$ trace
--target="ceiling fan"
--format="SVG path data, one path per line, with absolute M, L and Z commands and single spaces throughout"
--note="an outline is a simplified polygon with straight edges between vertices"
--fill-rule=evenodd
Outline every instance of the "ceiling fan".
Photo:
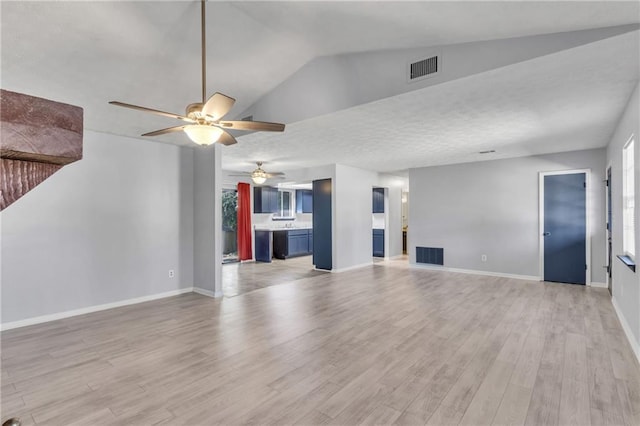
M 189 104 L 184 115 L 176 114 L 112 100 L 109 104 L 156 114 L 181 120 L 187 124 L 171 127 L 146 133 L 141 136 L 155 136 L 180 131 L 184 131 L 193 142 L 200 145 L 210 145 L 216 142 L 225 145 L 231 145 L 237 143 L 235 137 L 226 131 L 226 129 L 246 131 L 270 131 L 283 132 L 285 124 L 256 121 L 220 121 L 227 114 L 235 103 L 235 99 L 217 92 L 206 101 L 206 43 L 205 0 L 201 0 L 201 50 L 202 72 L 202 102 Z
M 254 183 L 259 184 L 265 183 L 267 179 L 274 178 L 284 178 L 284 172 L 267 172 L 262 168 L 263 162 L 256 162 L 257 168 L 251 172 L 243 172 L 236 174 L 232 174 L 229 176 L 234 176 L 251 177 Z

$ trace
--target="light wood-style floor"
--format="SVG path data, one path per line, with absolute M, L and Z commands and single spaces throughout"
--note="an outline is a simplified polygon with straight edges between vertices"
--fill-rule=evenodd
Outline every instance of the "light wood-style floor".
M 341 274 L 322 274 L 287 284 L 272 286 L 231 298 L 214 299 L 192 294 L 82 316 L 2 333 L 2 418 L 19 415 L 26 424 L 62 425 L 231 424 L 474 424 L 570 425 L 640 424 L 640 371 L 613 310 L 607 290 L 412 269 L 378 264 Z
M 296 281 L 301 279 L 320 275 L 328 272 L 316 271 L 312 262 L 312 256 L 302 256 L 284 260 L 274 259 L 269 263 L 263 262 L 227 263 L 222 266 L 222 276 L 223 294 L 227 297 L 232 297 L 266 287 Z

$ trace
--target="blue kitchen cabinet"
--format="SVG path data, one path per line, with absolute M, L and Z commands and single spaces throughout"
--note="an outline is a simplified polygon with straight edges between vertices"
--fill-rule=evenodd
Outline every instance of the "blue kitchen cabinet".
M 296 190 L 296 213 L 313 213 L 313 191 L 309 190 Z
M 272 240 L 273 236 L 271 231 L 261 230 L 255 230 L 255 260 L 259 262 L 272 262 Z
M 373 229 L 373 257 L 385 257 L 384 248 L 384 229 Z
M 372 213 L 385 213 L 384 204 L 384 188 L 374 188 L 372 195 Z
M 279 211 L 278 200 L 278 189 L 273 187 L 263 186 L 265 187 L 254 187 L 254 213 L 275 213 Z
M 312 239 L 313 231 L 308 229 L 294 229 L 288 230 L 274 231 L 273 248 L 273 254 L 275 258 L 282 259 L 298 256 L 308 255 L 312 253 L 313 240 Z

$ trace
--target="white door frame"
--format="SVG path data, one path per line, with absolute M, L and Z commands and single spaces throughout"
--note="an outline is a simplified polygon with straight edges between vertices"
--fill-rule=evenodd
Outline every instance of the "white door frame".
M 609 237 L 609 233 L 612 233 L 612 225 L 609 221 L 609 217 L 608 212 L 612 206 L 609 205 L 609 201 L 608 192 L 612 190 L 612 184 L 611 179 L 605 187 L 605 195 L 604 193 L 605 201 L 605 225 L 606 223 L 605 232 L 605 258 L 607 262 L 609 270 L 606 271 L 606 277 L 605 281 L 608 290 L 611 285 L 611 293 L 612 291 L 612 277 L 613 259 L 613 255 L 611 255 L 611 261 L 609 265 L 609 257 L 610 253 L 608 237 Z M 613 171 L 611 162 L 609 162 L 606 167 L 604 172 L 605 180 L 608 179 L 608 172 L 609 170 Z M 611 271 L 611 274 L 608 272 Z
M 591 223 L 591 196 L 590 192 L 591 184 L 591 169 L 573 169 L 557 171 L 539 172 L 539 266 L 540 280 L 544 281 L 544 189 L 544 176 L 584 173 L 586 185 L 585 192 L 586 202 L 585 206 L 586 214 L 586 233 L 585 231 L 586 261 L 587 269 L 585 275 L 585 286 L 591 286 L 591 272 L 592 268 L 591 261 L 591 238 L 592 234 Z

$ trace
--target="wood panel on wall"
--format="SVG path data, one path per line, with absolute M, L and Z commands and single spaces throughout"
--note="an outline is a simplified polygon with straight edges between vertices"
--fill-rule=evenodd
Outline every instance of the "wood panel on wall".
M 18 93 L 0 89 L 0 134 L 2 143 L 0 149 L 0 210 L 3 210 L 58 170 L 63 166 L 82 158 L 83 118 L 83 109 L 79 107 Z

